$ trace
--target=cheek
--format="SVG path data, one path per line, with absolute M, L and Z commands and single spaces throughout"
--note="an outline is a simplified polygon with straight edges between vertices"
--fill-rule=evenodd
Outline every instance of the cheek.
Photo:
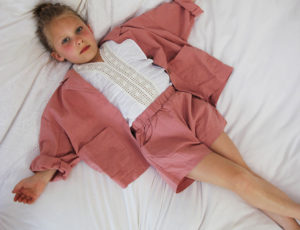
M 74 47 L 72 43 L 70 43 L 66 45 L 63 47 L 63 52 L 67 54 L 71 54 L 73 51 L 73 47 Z
M 94 39 L 94 37 L 93 33 L 89 30 L 85 30 L 84 32 L 83 30 L 82 36 L 86 37 L 84 38 Z

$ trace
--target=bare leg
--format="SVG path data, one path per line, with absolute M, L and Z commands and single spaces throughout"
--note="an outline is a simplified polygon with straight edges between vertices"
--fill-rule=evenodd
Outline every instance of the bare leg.
M 249 171 L 256 176 L 259 177 L 258 175 L 252 172 L 252 171 L 243 160 L 239 151 L 231 140 L 226 133 L 222 133 L 217 139 L 210 147 L 213 151 L 236 163 Z M 285 229 L 300 229 L 300 227 L 296 221 L 295 219 L 288 217 L 279 215 L 266 211 L 262 210 L 270 217 L 282 227 Z
M 291 200 L 282 192 L 269 183 L 254 175 L 244 168 L 229 160 L 213 152 L 205 157 L 187 176 L 192 179 L 217 185 L 233 191 L 236 193 L 249 203 L 255 207 L 281 215 L 285 215 L 296 218 L 300 218 L 300 206 Z

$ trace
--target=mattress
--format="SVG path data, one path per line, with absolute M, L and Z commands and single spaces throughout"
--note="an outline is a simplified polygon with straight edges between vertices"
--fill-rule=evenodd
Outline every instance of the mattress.
M 230 191 L 206 183 L 196 182 L 180 194 L 175 194 L 153 168 L 149 168 L 145 173 L 124 190 L 104 174 L 98 173 L 81 161 L 73 170 L 67 180 L 49 183 L 44 193 L 32 206 L 13 202 L 12 189 L 19 180 L 33 174 L 29 169 L 30 163 L 39 152 L 38 141 L 41 114 L 52 93 L 61 82 L 71 64 L 54 62 L 39 43 L 34 33 L 35 27 L 31 10 L 39 1 L 34 0 L 16 1 L 0 0 L 0 35 L 2 43 L 0 47 L 0 223 L 0 230 L 48 230 L 52 229 L 121 230 L 183 230 L 253 230 L 281 229 L 260 211 L 250 206 Z M 288 194 L 294 200 L 300 204 L 300 89 L 300 2 L 296 0 L 243 1 L 233 0 L 195 0 L 204 11 L 196 20 L 188 41 L 192 45 L 204 50 L 229 65 L 233 66 L 234 70 L 217 104 L 217 108 L 228 122 L 225 130 L 237 146 L 246 162 L 252 170 Z M 60 2 L 69 4 L 88 20 L 98 41 L 115 26 L 164 2 L 160 0 L 65 0 Z

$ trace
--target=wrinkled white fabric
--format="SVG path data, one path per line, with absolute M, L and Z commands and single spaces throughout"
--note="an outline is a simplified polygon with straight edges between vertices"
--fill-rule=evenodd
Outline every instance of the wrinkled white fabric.
M 251 207 L 234 194 L 224 189 L 204 183 L 195 183 L 182 193 L 176 195 L 151 168 L 126 189 L 122 189 L 108 177 L 93 170 L 83 163 L 79 163 L 72 171 L 68 180 L 50 183 L 43 194 L 35 204 L 30 206 L 13 203 L 11 191 L 16 183 L 26 176 L 32 175 L 29 166 L 32 160 L 38 153 L 38 137 L 41 114 L 49 98 L 64 76 L 70 65 L 66 63 L 55 63 L 41 47 L 34 33 L 35 28 L 30 11 L 38 1 L 34 0 L 20 1 L 0 0 L 0 35 L 1 39 L 0 54 L 0 230 L 63 230 L 68 229 L 79 230 L 83 229 L 88 230 L 102 229 L 109 230 L 183 230 L 275 230 L 280 228 L 258 210 Z M 291 198 L 300 203 L 300 175 L 299 171 L 300 157 L 300 70 L 299 66 L 300 54 L 300 0 L 241 1 L 237 0 L 195 0 L 204 11 L 197 20 L 189 38 L 191 44 L 204 50 L 235 68 L 216 106 L 228 122 L 226 130 L 239 149 L 244 159 L 254 171 L 289 194 Z M 162 0 L 60 0 L 78 9 L 88 19 L 98 39 L 104 35 L 111 27 L 134 15 L 159 4 Z

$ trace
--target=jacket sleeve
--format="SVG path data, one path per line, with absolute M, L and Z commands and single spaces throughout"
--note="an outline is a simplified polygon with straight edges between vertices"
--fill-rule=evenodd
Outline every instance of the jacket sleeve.
M 153 9 L 135 18 L 132 18 L 121 26 L 116 28 L 101 41 L 101 43 L 108 40 L 113 40 L 120 42 L 129 38 L 134 39 L 141 48 L 148 58 L 153 59 L 153 63 L 162 67 L 168 71 L 172 82 L 177 90 L 188 92 L 205 100 L 215 106 L 222 91 L 233 69 L 200 49 L 191 46 L 187 43 L 187 39 L 194 24 L 195 17 L 202 13 L 202 9 L 191 0 L 175 0 L 169 3 L 164 3 Z
M 51 180 L 67 179 L 66 178 L 70 172 L 72 167 L 76 165 L 79 161 L 78 157 L 75 153 L 69 140 L 66 134 L 60 126 L 54 121 L 50 121 L 43 117 L 41 122 L 40 137 L 39 136 L 40 154 L 32 162 L 30 168 L 33 172 L 44 171 L 50 169 L 57 169 L 57 171 Z
M 163 30 L 167 31 L 176 36 L 186 41 L 189 35 L 193 25 L 195 17 L 199 15 L 203 12 L 202 9 L 191 0 L 175 0 L 169 3 L 164 3 L 138 17 L 131 19 L 123 25 L 129 26 L 131 25 L 136 26 L 140 25 L 140 27 L 151 29 L 151 28 L 155 29 Z
M 231 66 L 225 64 L 219 60 L 210 55 L 204 51 L 188 45 L 185 45 L 176 56 L 169 64 L 168 67 L 169 73 L 175 88 L 181 91 L 189 92 L 198 97 L 208 102 L 214 106 L 216 106 L 218 100 L 220 95 L 226 84 L 233 70 Z

